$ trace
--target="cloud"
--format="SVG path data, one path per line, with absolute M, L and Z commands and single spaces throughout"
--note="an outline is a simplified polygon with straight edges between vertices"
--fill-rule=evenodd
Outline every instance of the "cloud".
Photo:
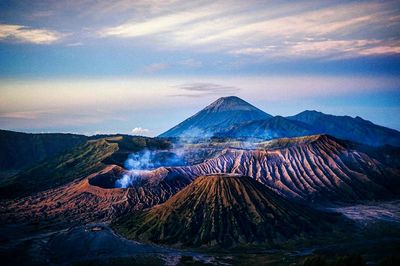
M 83 46 L 83 43 L 81 42 L 72 42 L 74 43 L 69 43 L 65 45 L 68 47 L 72 47 Z
M 250 47 L 234 50 L 229 53 L 236 55 L 275 57 L 306 57 L 310 58 L 321 57 L 337 59 L 346 57 L 369 56 L 397 54 L 400 53 L 400 41 L 392 41 L 384 42 L 380 40 L 372 39 L 344 40 L 316 40 L 311 38 L 307 40 L 296 42 L 287 42 L 279 46 Z
M 203 96 L 226 95 L 231 95 L 236 93 L 241 90 L 237 87 L 221 85 L 212 83 L 186 83 L 175 87 L 179 89 L 179 90 L 184 92 L 185 93 L 180 93 L 171 95 L 171 96 L 180 97 L 197 97 Z
M 152 131 L 150 130 L 145 128 L 139 127 L 135 127 L 132 131 L 131 130 L 132 134 L 137 135 L 146 135 L 150 133 Z
M 40 115 L 43 112 L 33 111 L 28 111 L 24 112 L 8 112 L 0 113 L 0 118 L 15 119 L 27 119 L 31 120 L 34 119 L 38 119 Z
M 202 66 L 204 64 L 201 61 L 192 59 L 185 59 L 187 60 L 183 60 L 179 62 L 178 61 L 178 65 L 184 66 L 185 67 L 194 68 L 198 68 Z
M 24 129 L 28 128 L 32 130 L 50 128 L 61 128 L 70 127 L 70 128 L 82 126 L 83 127 L 90 125 L 94 125 L 100 123 L 105 122 L 108 117 L 101 116 L 94 114 L 78 112 L 74 112 L 60 109 L 51 109 L 47 110 L 16 111 L 0 112 L 0 123 L 4 128 L 19 129 Z
M 99 31 L 98 33 L 100 37 L 115 36 L 125 38 L 134 37 L 138 37 L 152 35 L 163 33 L 170 33 L 174 31 L 178 28 L 185 24 L 190 24 L 191 22 L 209 17 L 211 15 L 217 13 L 213 10 L 208 8 L 201 8 L 193 12 L 189 10 L 175 13 L 162 15 L 155 17 L 142 21 L 135 21 L 124 23 L 118 26 L 105 28 Z
M 0 40 L 14 40 L 19 42 L 39 44 L 50 44 L 59 41 L 63 36 L 60 32 L 44 29 L 39 29 L 31 28 L 26 26 L 18 25 L 4 24 L 0 24 Z
M 277 46 L 271 45 L 269 46 L 255 47 L 241 48 L 236 50 L 230 51 L 231 54 L 238 55 L 253 55 L 257 56 L 269 53 L 270 52 L 274 51 Z
M 160 72 L 160 71 L 168 69 L 170 66 L 169 64 L 165 63 L 154 63 L 149 65 L 144 68 L 144 72 L 147 73 L 151 74 L 152 73 Z
M 171 8 L 160 8 L 156 15 L 150 15 L 114 26 L 102 28 L 98 33 L 101 37 L 124 38 L 141 38 L 150 42 L 159 48 L 174 49 L 194 49 L 201 52 L 224 52 L 238 56 L 245 56 L 262 55 L 266 57 L 279 55 L 288 57 L 292 55 L 308 57 L 323 57 L 335 55 L 368 56 L 398 53 L 399 45 L 388 44 L 398 37 L 397 30 L 400 25 L 400 18 L 394 2 L 319 3 L 301 2 L 264 4 L 260 2 L 255 2 L 250 6 L 237 1 L 205 2 L 201 4 L 183 5 L 183 1 L 176 1 Z M 372 43 L 377 39 L 380 43 Z M 368 41 L 367 45 L 361 44 Z

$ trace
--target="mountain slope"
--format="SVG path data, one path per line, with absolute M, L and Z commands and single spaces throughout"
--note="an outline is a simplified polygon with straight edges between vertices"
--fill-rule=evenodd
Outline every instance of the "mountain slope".
M 11 170 L 18 170 L 43 160 L 49 157 L 65 151 L 85 142 L 88 138 L 82 135 L 68 134 L 29 134 L 4 130 L 0 130 L 0 171 Z
M 164 202 L 188 184 L 177 179 L 171 180 L 154 180 L 153 176 L 158 174 L 157 171 L 151 172 L 143 175 L 141 181 L 126 189 L 114 188 L 115 181 L 128 171 L 116 165 L 104 166 L 99 172 L 96 172 L 82 179 L 77 179 L 64 185 L 56 187 L 36 193 L 26 197 L 13 199 L 5 201 L 0 201 L 0 223 L 9 222 L 25 223 L 28 221 L 35 222 L 48 223 L 54 225 L 60 223 L 60 224 L 81 222 L 87 223 L 108 221 L 129 211 L 147 208 Z
M 202 110 L 191 117 L 185 120 L 181 123 L 160 135 L 160 137 L 181 137 L 194 138 L 211 137 L 216 133 L 235 124 L 248 121 L 266 119 L 271 117 L 271 116 L 243 100 L 234 96 L 220 98 Z
M 103 139 L 96 141 L 90 141 L 69 151 L 58 156 L 45 161 L 14 176 L 0 186 L 1 198 L 9 198 L 22 196 L 52 188 L 62 185 L 77 179 L 82 178 L 96 171 L 100 170 L 103 166 L 102 161 L 113 153 L 118 149 L 118 145 L 109 143 Z
M 347 116 L 338 116 L 330 115 L 315 111 L 305 111 L 294 116 L 284 118 L 280 116 L 273 117 L 239 98 L 231 96 L 220 98 L 199 112 L 167 131 L 160 135 L 160 137 L 177 137 L 197 140 L 204 138 L 217 137 L 240 138 L 271 139 L 285 137 L 293 137 L 316 134 L 328 134 L 338 138 L 375 146 L 389 145 L 400 146 L 400 132 L 396 130 L 377 125 L 371 122 L 358 117 L 354 118 Z
M 301 136 L 310 135 L 314 134 L 314 130 L 308 125 L 304 123 L 287 119 L 281 116 L 276 116 L 264 120 L 260 120 L 245 122 L 238 124 L 233 125 L 225 131 L 220 132 L 217 136 L 221 136 L 237 138 L 245 138 L 272 139 L 280 138 L 285 137 L 296 137 Z
M 188 246 L 212 246 L 216 245 L 228 247 L 240 244 L 270 244 L 284 241 L 302 233 L 314 232 L 327 225 L 318 213 L 288 202 L 260 183 L 248 177 L 227 175 L 200 176 L 191 184 L 164 203 L 139 213 L 135 213 L 123 218 L 114 224 L 117 231 L 130 238 L 164 244 Z
M 378 157 L 372 157 L 368 154 L 376 155 L 374 152 L 365 153 L 359 149 L 353 149 L 355 146 L 326 135 L 316 135 L 312 136 L 287 139 L 278 139 L 260 144 L 258 149 L 254 150 L 228 148 L 218 156 L 196 165 L 179 167 L 166 167 L 159 179 L 172 179 L 176 178 L 192 180 L 199 176 L 220 173 L 232 173 L 251 177 L 265 184 L 278 193 L 286 197 L 309 202 L 313 200 L 317 201 L 341 201 L 374 200 L 394 197 L 400 193 L 400 165 L 396 164 L 397 159 L 381 159 L 384 157 L 397 156 L 398 152 L 391 151 Z M 381 148 L 380 153 L 386 153 Z
M 118 135 L 104 138 L 90 140 L 67 151 L 58 155 L 43 161 L 33 167 L 25 169 L 16 175 L 3 180 L 0 184 L 0 198 L 10 198 L 29 195 L 30 194 L 63 185 L 76 179 L 81 179 L 91 174 L 104 168 L 106 164 L 115 164 L 122 165 L 130 153 L 139 151 L 145 149 L 153 150 L 154 149 L 166 149 L 170 147 L 169 141 L 154 138 L 131 136 L 122 136 Z
M 378 146 L 387 144 L 395 146 L 400 146 L 400 132 L 396 130 L 373 124 L 372 122 L 363 119 L 359 117 L 354 118 L 347 116 L 338 116 L 330 115 L 315 111 L 305 111 L 294 116 L 288 117 L 288 119 L 304 123 L 310 126 L 315 134 L 328 134 L 339 138 L 374 146 Z

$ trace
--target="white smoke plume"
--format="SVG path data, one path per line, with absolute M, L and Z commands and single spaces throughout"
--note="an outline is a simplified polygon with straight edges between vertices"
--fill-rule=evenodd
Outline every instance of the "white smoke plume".
M 134 182 L 140 179 L 144 172 L 163 166 L 179 165 L 183 165 L 184 163 L 180 156 L 182 154 L 178 154 L 167 151 L 152 151 L 146 149 L 140 152 L 130 154 L 124 164 L 124 168 L 128 170 L 122 176 L 122 177 L 115 181 L 115 188 L 126 188 L 132 186 Z M 164 153 L 168 153 L 163 156 L 161 155 Z

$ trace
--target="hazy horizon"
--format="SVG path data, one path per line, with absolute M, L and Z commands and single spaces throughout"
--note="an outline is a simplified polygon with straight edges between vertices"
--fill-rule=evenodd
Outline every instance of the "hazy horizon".
M 103 2 L 82 0 L 78 1 L 0 2 L 0 128 L 26 132 L 66 132 L 90 135 L 98 133 L 117 133 L 156 136 L 192 115 L 220 97 L 236 95 L 272 115 L 290 116 L 305 110 L 315 110 L 334 115 L 359 116 L 376 124 L 400 130 L 400 37 L 398 33 L 400 26 L 400 6 L 397 1 L 330 1 L 318 3 L 306 1 L 288 2 L 242 1 L 203 1 L 189 2 L 177 0 L 165 1 L 133 1 L 123 0 Z

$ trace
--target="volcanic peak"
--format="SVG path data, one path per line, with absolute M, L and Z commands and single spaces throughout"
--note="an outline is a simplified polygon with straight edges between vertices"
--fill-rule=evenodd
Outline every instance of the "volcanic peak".
M 247 176 L 219 174 L 200 177 L 164 203 L 143 211 L 131 214 L 121 219 L 114 224 L 114 228 L 127 237 L 155 243 L 182 246 L 217 246 L 230 247 L 245 244 L 270 244 L 282 242 L 305 232 L 316 232 L 322 228 L 329 228 L 328 223 L 320 213 L 294 203 L 289 202 L 261 183 Z
M 211 112 L 215 112 L 234 111 L 240 110 L 245 111 L 255 111 L 264 112 L 259 109 L 240 98 L 235 96 L 228 96 L 226 97 L 222 97 L 218 99 L 203 109 L 204 111 Z

